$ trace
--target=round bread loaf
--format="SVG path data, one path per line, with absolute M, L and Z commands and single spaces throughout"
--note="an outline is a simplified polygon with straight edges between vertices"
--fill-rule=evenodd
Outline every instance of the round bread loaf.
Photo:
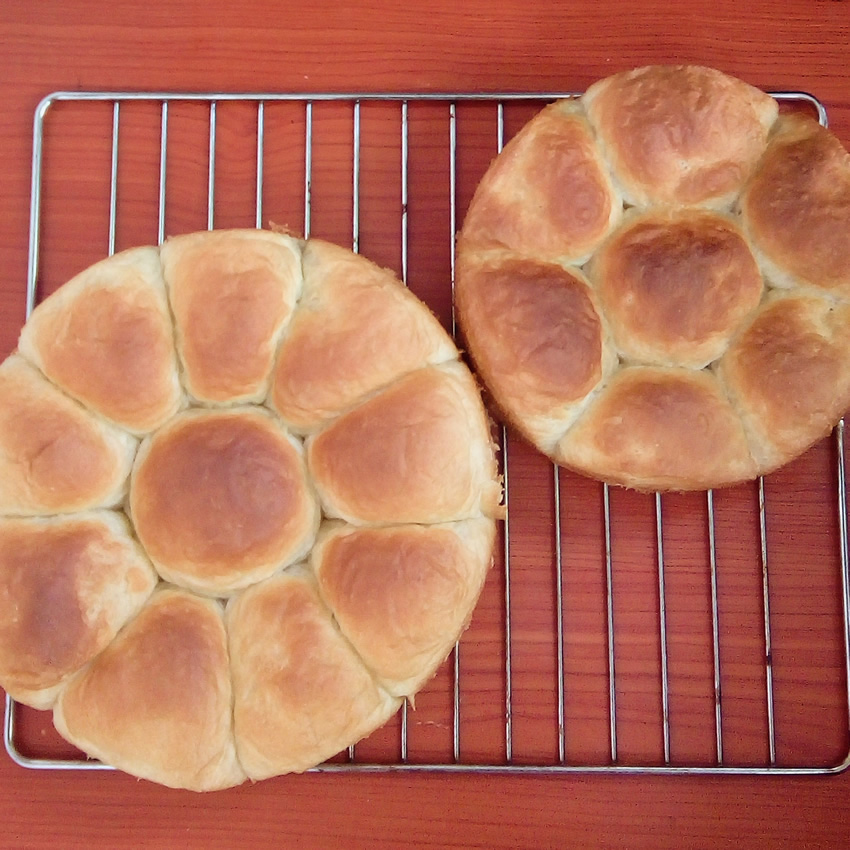
M 549 104 L 509 142 L 478 185 L 457 243 L 456 312 L 474 363 L 501 415 L 554 461 L 604 481 L 643 490 L 695 490 L 733 484 L 770 471 L 796 457 L 828 432 L 850 404 L 850 156 L 833 135 L 809 117 L 780 114 L 773 98 L 716 70 L 695 66 L 650 66 L 600 80 L 579 99 Z
M 475 382 L 439 321 L 389 272 L 337 246 L 277 233 L 241 230 L 190 234 L 113 256 L 84 271 L 36 308 L 21 335 L 19 349 L 0 366 L 0 683 L 22 703 L 53 710 L 56 729 L 85 752 L 132 774 L 174 787 L 210 790 L 315 766 L 380 726 L 431 677 L 468 624 L 492 559 L 501 492 L 488 420 Z

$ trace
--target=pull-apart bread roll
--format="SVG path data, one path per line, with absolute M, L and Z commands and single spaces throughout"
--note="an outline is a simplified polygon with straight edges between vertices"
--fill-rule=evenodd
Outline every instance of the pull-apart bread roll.
M 412 697 L 446 657 L 468 623 L 471 610 L 480 593 L 486 575 L 495 531 L 492 521 L 481 518 L 440 525 L 407 525 L 384 528 L 356 528 L 340 523 L 329 523 L 322 529 L 311 559 L 322 597 L 331 609 L 341 630 L 385 689 L 394 695 Z
M 303 567 L 271 578 L 248 589 L 228 603 L 227 619 L 234 688 L 234 727 L 239 758 L 250 779 L 260 779 L 286 772 L 300 772 L 320 763 L 385 722 L 401 704 L 377 685 L 362 661 L 339 630 L 321 599 L 312 578 Z
M 137 443 L 133 437 L 90 413 L 55 387 L 19 355 L 13 355 L 0 365 L 0 514 L 41 515 L 74 512 L 90 508 L 115 506 L 124 497 Z
M 86 406 L 133 433 L 146 433 L 161 425 L 179 409 L 182 396 L 173 341 L 173 330 L 157 248 L 147 247 L 128 250 L 97 263 L 70 280 L 34 310 L 20 336 L 19 351 L 43 371 L 50 380 Z
M 553 461 L 604 481 L 643 490 L 694 490 L 733 484 L 770 471 L 791 460 L 828 432 L 850 404 L 850 239 L 850 156 L 832 134 L 807 117 L 779 114 L 774 98 L 716 70 L 694 66 L 650 66 L 599 80 L 579 100 L 549 105 L 511 140 L 490 167 L 472 201 L 458 241 L 456 307 L 469 352 L 499 412 Z M 564 187 L 556 203 L 542 195 L 548 173 L 553 187 L 562 184 L 564 161 L 600 169 L 608 178 L 615 210 L 587 203 L 587 194 Z M 582 249 L 553 251 L 548 234 L 588 225 Z M 775 290 L 790 290 L 788 302 L 779 300 Z
M 40 709 L 49 708 L 67 678 L 105 648 L 128 619 L 135 615 L 155 587 L 156 576 L 147 558 L 131 535 L 127 520 L 115 512 L 101 511 L 60 518 L 0 519 L 0 684 L 13 698 Z
M 128 772 L 169 786 L 201 791 L 225 788 L 241 783 L 246 777 L 236 758 L 232 727 L 232 690 L 222 606 L 218 601 L 202 599 L 182 590 L 164 587 L 156 591 L 142 611 L 101 654 L 71 680 L 54 706 L 54 723 L 62 736 L 91 755 Z
M 268 413 L 258 408 L 237 408 L 225 411 L 192 410 L 181 414 L 143 443 L 138 454 L 131 483 L 130 508 L 136 532 L 164 579 L 205 594 L 221 597 L 261 579 L 308 553 L 319 523 L 319 508 L 306 475 L 302 447 Z
M 303 254 L 304 288 L 298 311 L 279 350 L 269 402 L 285 421 L 297 433 L 310 433 L 378 389 L 415 369 L 456 359 L 458 353 L 450 338 L 427 309 L 390 272 L 349 251 L 321 240 L 308 240 Z
M 162 785 L 205 791 L 313 767 L 374 731 L 427 682 L 468 624 L 492 559 L 501 492 L 489 421 L 476 383 L 438 319 L 390 272 L 335 245 L 255 230 L 228 230 L 171 237 L 160 247 L 130 249 L 82 272 L 39 305 L 21 334 L 19 350 L 0 363 L 0 683 L 13 697 L 38 708 L 54 708 L 54 725 L 64 737 L 92 757 Z M 321 554 L 312 552 L 325 515 Z
M 175 320 L 178 347 L 186 388 L 192 397 L 202 402 L 223 403 L 261 401 L 266 396 L 271 368 L 280 334 L 290 317 L 301 287 L 301 261 L 299 243 L 287 235 L 258 230 L 237 230 L 194 233 L 168 239 L 161 248 L 163 271 Z

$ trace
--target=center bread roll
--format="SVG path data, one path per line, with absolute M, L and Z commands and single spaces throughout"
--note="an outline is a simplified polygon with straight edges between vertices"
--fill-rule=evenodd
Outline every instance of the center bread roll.
M 307 478 L 301 445 L 269 414 L 257 408 L 237 408 L 225 411 L 194 410 L 182 413 L 141 445 L 131 480 L 130 509 L 137 533 L 162 577 L 169 581 L 208 595 L 225 595 L 261 579 L 304 556 L 312 544 L 319 522 L 319 508 Z

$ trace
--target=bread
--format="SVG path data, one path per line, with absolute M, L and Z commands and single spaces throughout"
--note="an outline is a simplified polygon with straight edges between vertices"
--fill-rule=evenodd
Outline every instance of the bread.
M 320 240 L 309 240 L 303 254 L 304 290 L 297 313 L 278 353 L 269 403 L 295 433 L 311 433 L 376 390 L 386 386 L 412 370 L 457 359 L 456 347 L 437 321 L 406 288 L 400 287 L 393 274 L 342 248 Z
M 54 722 L 59 733 L 89 754 L 137 776 L 172 786 L 198 791 L 217 790 L 242 783 L 245 775 L 236 758 L 232 725 L 232 690 L 221 604 L 178 589 L 165 587 L 158 589 L 142 611 L 103 652 L 69 682 L 54 707 Z
M 73 278 L 35 309 L 20 334 L 19 351 L 57 386 L 94 411 L 134 434 L 144 434 L 163 424 L 181 406 L 182 396 L 173 341 L 173 331 L 157 248 L 147 247 L 126 251 L 97 263 Z
M 427 682 L 468 623 L 492 558 L 496 521 L 504 512 L 489 422 L 477 385 L 451 339 L 428 309 L 389 272 L 337 246 L 280 234 L 232 230 L 173 237 L 160 248 L 130 249 L 84 271 L 37 307 L 21 335 L 20 349 L 0 365 L 0 683 L 24 703 L 53 710 L 57 731 L 90 756 L 163 785 L 205 791 L 312 767 L 369 734 Z M 375 577 L 381 577 L 381 596 L 362 596 Z M 324 517 L 323 556 L 312 552 Z
M 93 415 L 57 389 L 19 355 L 13 355 L 0 364 L 0 515 L 49 515 L 117 505 L 124 497 L 137 442 L 132 436 Z
M 486 519 L 478 518 L 440 525 L 408 525 L 379 528 L 354 528 L 341 523 L 326 523 L 310 557 L 321 595 L 346 637 L 381 684 L 392 696 L 412 698 L 445 658 L 467 625 L 469 614 L 482 589 L 495 529 Z
M 42 709 L 50 708 L 66 680 L 107 646 L 122 626 L 138 612 L 156 584 L 155 571 L 132 536 L 126 519 L 112 511 L 97 511 L 66 517 L 0 519 L 0 685 L 14 698 Z
M 457 244 L 456 313 L 472 359 L 500 414 L 553 461 L 606 482 L 642 490 L 698 490 L 734 484 L 770 472 L 798 455 L 827 433 L 850 405 L 850 241 L 850 156 L 828 131 L 802 115 L 779 115 L 774 99 L 719 71 L 696 66 L 652 66 L 614 75 L 592 85 L 579 100 L 547 106 L 519 132 L 490 167 L 471 202 Z M 561 161 L 572 151 L 575 160 L 602 169 L 623 201 L 604 225 L 601 215 L 584 251 L 556 253 L 534 235 L 556 230 L 569 209 L 579 223 L 588 217 L 583 196 L 563 194 L 555 212 L 526 183 L 559 183 Z M 529 224 L 529 232 L 505 226 L 506 217 Z M 583 122 L 591 129 L 579 142 L 574 127 Z M 558 125 L 555 116 L 569 116 L 572 126 Z
M 227 618 L 234 687 L 234 723 L 239 760 L 252 780 L 288 772 L 300 772 L 318 764 L 383 723 L 398 709 L 400 703 L 380 688 L 350 645 L 342 636 L 320 598 L 309 573 L 293 570 L 251 587 L 228 603 Z
M 308 465 L 326 516 L 342 518 L 356 525 L 445 522 L 482 515 L 499 515 L 500 487 L 486 419 L 477 399 L 474 382 L 464 366 L 454 362 L 413 372 L 344 415 L 306 442 Z
M 188 234 L 168 239 L 161 248 L 162 265 L 174 318 L 177 343 L 186 391 L 197 401 L 213 403 L 256 402 L 266 397 L 271 367 L 281 333 L 290 318 L 301 288 L 300 247 L 292 237 L 267 231 L 236 230 Z

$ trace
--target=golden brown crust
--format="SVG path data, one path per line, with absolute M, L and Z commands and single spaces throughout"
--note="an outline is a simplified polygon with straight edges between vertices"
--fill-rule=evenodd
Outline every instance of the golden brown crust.
M 20 356 L 13 354 L 0 365 L 0 515 L 40 515 L 72 512 L 117 504 L 125 496 L 130 469 L 137 444 L 131 436 L 89 413 L 78 404 L 58 390 Z
M 320 763 L 384 723 L 399 707 L 400 702 L 381 690 L 349 644 L 338 631 L 312 580 L 305 572 L 287 572 L 252 587 L 230 601 L 226 610 L 234 688 L 234 725 L 239 758 L 250 779 L 261 779 L 281 773 L 300 772 Z
M 383 687 L 396 696 L 412 696 L 433 674 L 466 627 L 492 559 L 496 523 L 486 517 L 438 526 L 405 525 L 387 528 L 359 528 L 328 522 L 323 528 L 310 557 L 323 599 L 332 611 L 342 631 Z
M 757 470 L 749 451 L 741 422 L 712 374 L 706 371 L 635 366 L 621 369 L 568 432 L 558 447 L 558 460 L 578 471 L 638 490 L 687 490 L 706 489 L 755 477 Z
M 786 286 L 796 283 L 817 287 L 844 298 L 850 298 L 850 239 L 847 234 L 850 217 L 850 155 L 835 136 L 812 119 L 797 115 L 788 115 L 780 118 L 765 155 L 741 199 L 743 221 L 764 265 L 768 276 L 775 284 Z
M 479 373 L 497 398 L 501 408 L 538 444 L 550 450 L 581 410 L 586 396 L 594 390 L 617 363 L 594 293 L 579 270 L 499 251 L 476 252 L 465 245 L 458 261 L 456 295 L 461 325 Z
M 168 239 L 161 248 L 163 271 L 173 312 L 186 389 L 197 400 L 216 403 L 262 401 L 266 395 L 278 339 L 290 317 L 301 288 L 301 260 L 299 243 L 291 237 L 262 230 L 226 230 L 194 233 Z
M 501 247 L 547 260 L 579 263 L 588 256 L 616 222 L 622 211 L 622 201 L 614 188 L 594 140 L 593 133 L 578 105 L 570 101 L 559 101 L 547 107 L 506 145 L 479 185 L 464 221 L 464 238 L 475 247 Z
M 340 418 L 306 443 L 308 465 L 327 516 L 341 518 L 356 525 L 446 522 L 480 515 L 498 516 L 500 493 L 488 425 L 477 388 L 465 367 L 456 362 L 411 373 Z
M 656 203 L 705 205 L 717 208 L 728 205 L 739 191 L 765 148 L 768 132 L 777 115 L 777 103 L 766 94 L 715 69 L 698 66 L 665 66 L 655 65 L 617 74 L 593 84 L 581 99 L 617 181 L 629 203 L 640 205 Z
M 274 372 L 270 404 L 293 429 L 301 433 L 311 432 L 375 391 L 412 370 L 457 358 L 457 350 L 435 318 L 391 273 L 342 248 L 317 240 L 308 240 L 304 253 L 304 292 L 297 311 L 281 345 Z
M 131 535 L 126 521 L 116 513 L 103 511 L 66 518 L 0 519 L 0 685 L 15 699 L 40 709 L 49 708 L 66 679 L 106 647 L 126 621 L 134 616 L 154 588 L 156 577 L 151 565 Z
M 751 323 L 736 340 L 719 364 L 718 373 L 742 418 L 755 456 L 763 473 L 770 471 L 803 451 L 827 433 L 850 405 L 850 305 L 837 303 L 814 294 L 786 294 L 774 292 Z
M 54 709 L 54 722 L 61 735 L 84 751 L 133 774 L 165 785 L 198 791 L 215 790 L 239 784 L 246 778 L 236 759 L 232 728 L 232 693 L 226 636 L 220 604 L 174 588 L 161 588 L 152 597 L 141 612 L 95 660 L 72 679 L 61 694 Z
M 145 433 L 161 425 L 177 411 L 182 401 L 171 322 L 157 248 L 147 247 L 128 250 L 93 265 L 68 282 L 34 310 L 20 336 L 19 352 L 41 369 L 57 385 L 86 406 L 134 433 Z
M 734 332 L 759 304 L 763 286 L 760 270 L 736 222 L 730 217 L 698 209 L 674 212 L 656 211 L 630 216 L 593 257 L 588 274 L 597 292 L 617 346 L 623 357 L 655 365 L 676 365 L 701 368 L 721 356 Z
M 225 595 L 267 576 L 304 555 L 312 544 L 319 521 L 318 506 L 306 477 L 301 448 L 270 415 L 258 409 L 238 408 L 225 411 L 190 411 L 182 414 L 142 444 L 133 472 L 129 503 L 137 534 L 163 578 L 205 594 Z

